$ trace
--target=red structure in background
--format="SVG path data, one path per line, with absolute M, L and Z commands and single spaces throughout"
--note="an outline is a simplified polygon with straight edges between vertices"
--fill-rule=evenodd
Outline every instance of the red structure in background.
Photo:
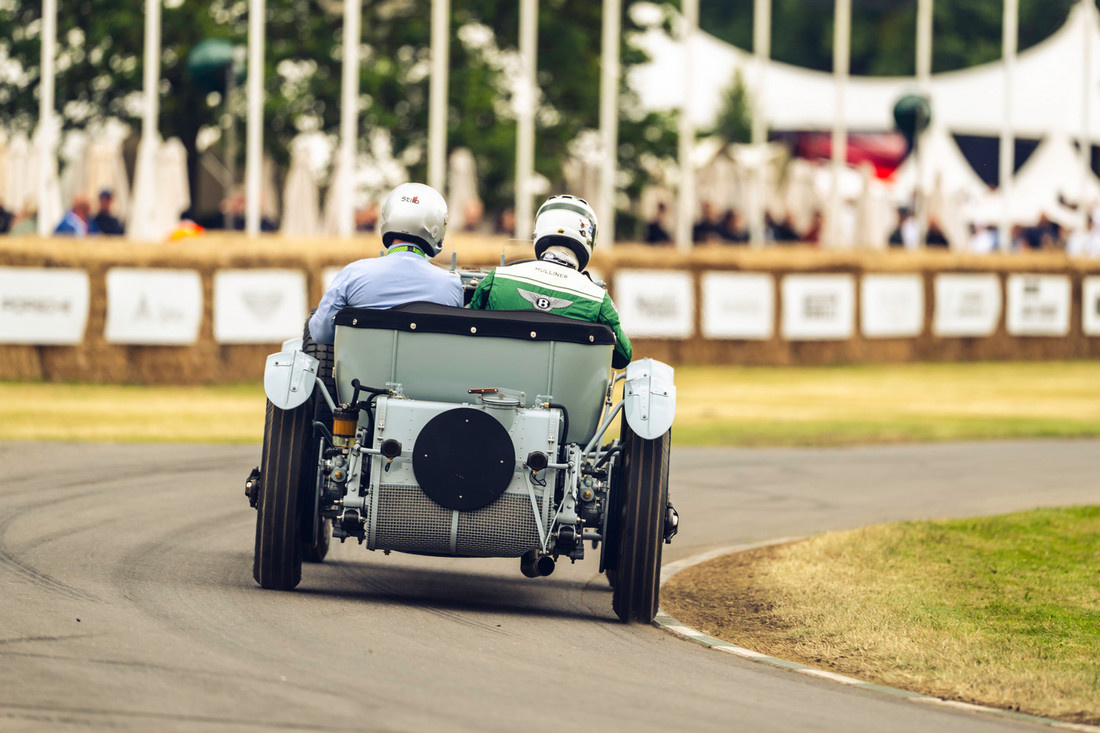
M 855 166 L 867 161 L 874 167 L 875 175 L 880 179 L 889 179 L 900 165 L 909 152 L 904 136 L 895 132 L 884 133 L 850 133 L 848 137 L 847 164 Z M 831 134 L 824 132 L 803 132 L 792 134 L 791 139 L 795 156 L 811 160 L 831 160 L 832 156 Z

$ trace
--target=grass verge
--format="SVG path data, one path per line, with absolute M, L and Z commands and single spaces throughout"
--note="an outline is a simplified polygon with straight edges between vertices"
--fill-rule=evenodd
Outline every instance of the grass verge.
M 977 519 L 896 523 L 825 535 L 810 540 L 737 554 L 681 571 L 662 590 L 662 606 L 677 619 L 711 635 L 766 654 L 921 693 L 1081 723 L 1100 724 L 1100 669 L 1095 660 L 1100 644 L 1100 506 L 1061 509 L 1045 509 Z
M 1100 436 L 1100 362 L 1071 362 L 876 365 L 815 368 L 679 367 L 676 376 L 678 396 L 675 436 L 676 445 L 844 445 L 862 443 L 968 440 L 1007 438 Z M 103 441 L 257 443 L 262 439 L 264 399 L 260 382 L 236 385 L 203 387 L 152 387 L 27 383 L 0 383 L 0 439 Z

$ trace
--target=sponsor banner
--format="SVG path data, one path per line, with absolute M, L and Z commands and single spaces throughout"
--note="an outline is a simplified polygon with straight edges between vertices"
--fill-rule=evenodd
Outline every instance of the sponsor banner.
M 187 270 L 112 268 L 106 274 L 107 302 L 105 340 L 110 343 L 153 345 L 185 345 L 197 342 L 203 311 L 203 288 L 200 272 Z
M 774 334 L 775 290 L 774 277 L 770 274 L 713 272 L 702 275 L 702 332 L 704 337 L 712 339 L 730 339 L 763 340 L 772 338 Z
M 40 345 L 75 345 L 83 342 L 89 313 L 89 277 L 85 271 L 76 269 L 0 267 L 0 343 Z
M 935 277 L 934 288 L 935 299 L 933 325 L 933 334 L 937 336 L 974 337 L 992 335 L 995 331 L 1001 314 L 1002 300 L 1000 281 L 996 274 L 940 274 Z
M 850 339 L 854 332 L 855 300 L 854 277 L 848 274 L 831 275 L 788 275 L 783 278 L 782 284 L 781 333 L 786 340 Z
M 623 328 L 630 337 L 686 339 L 694 334 L 694 292 L 692 278 L 689 273 L 676 271 L 636 270 L 620 270 L 615 274 L 613 286 L 613 299 L 618 310 Z
M 1093 336 L 1100 336 L 1100 276 L 1083 277 L 1082 284 L 1082 323 L 1084 335 Z
M 287 339 L 301 337 L 305 321 L 309 311 L 305 273 L 299 270 L 268 269 L 264 270 L 221 270 L 214 274 L 214 337 L 218 343 L 280 343 Z
M 861 333 L 866 338 L 903 338 L 920 336 L 924 326 L 925 304 L 923 278 L 917 274 L 870 274 L 862 276 L 861 285 Z
M 1006 287 L 1006 329 L 1011 336 L 1068 336 L 1071 295 L 1071 282 L 1067 275 L 1038 275 L 1014 274 L 1008 276 Z

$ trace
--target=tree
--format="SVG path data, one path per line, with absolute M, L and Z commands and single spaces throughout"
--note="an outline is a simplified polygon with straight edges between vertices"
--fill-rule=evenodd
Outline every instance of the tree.
M 851 70 L 853 74 L 876 75 L 913 75 L 915 69 L 916 2 L 912 0 L 853 0 Z M 999 0 L 953 0 L 934 3 L 933 72 L 943 72 L 997 60 L 1001 57 L 1003 3 Z M 774 59 L 804 67 L 826 71 L 831 70 L 834 10 L 834 0 L 773 0 L 772 38 L 771 51 Z M 751 49 L 754 0 L 701 0 L 700 23 L 702 28 L 741 48 Z M 1019 0 L 1019 49 L 1025 49 L 1044 39 L 1063 24 L 1075 0 Z
M 510 199 L 514 167 L 515 127 L 510 107 L 510 83 L 518 32 L 518 7 L 514 0 L 453 0 L 452 15 L 449 145 L 471 147 L 477 158 L 487 207 L 501 206 Z M 301 131 L 318 131 L 335 137 L 339 128 L 343 4 L 338 0 L 267 0 L 264 122 L 266 148 L 280 162 L 285 162 L 290 140 Z M 135 2 L 121 6 L 112 0 L 80 0 L 59 5 L 58 110 L 66 128 L 82 128 L 109 116 L 137 124 L 142 77 L 143 6 Z M 360 137 L 375 129 L 389 130 L 397 153 L 415 178 L 424 179 L 427 120 L 430 0 L 387 0 L 364 4 Z M 540 5 L 539 83 L 543 97 L 537 120 L 537 170 L 556 183 L 568 143 L 580 130 L 597 126 L 601 5 L 583 0 L 544 0 Z M 188 152 L 194 186 L 199 139 L 217 140 L 222 110 L 221 96 L 200 91 L 186 75 L 186 60 L 191 47 L 205 38 L 221 38 L 242 46 L 247 40 L 248 0 L 167 0 L 163 11 L 160 133 L 165 137 L 179 136 Z M 28 129 L 36 122 L 41 5 L 11 0 L 0 4 L 0 70 L 0 121 L 0 125 Z M 620 165 L 636 180 L 640 174 L 639 159 L 646 154 L 669 155 L 670 119 L 637 111 L 624 81 Z M 626 40 L 634 25 L 624 2 L 622 58 L 624 73 L 645 57 Z M 242 118 L 245 99 L 240 94 L 235 112 Z

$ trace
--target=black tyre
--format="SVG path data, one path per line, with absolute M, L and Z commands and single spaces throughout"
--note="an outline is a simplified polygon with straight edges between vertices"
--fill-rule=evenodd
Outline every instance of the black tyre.
M 266 409 L 265 430 L 261 466 L 262 483 L 258 505 L 254 562 L 254 578 L 262 588 L 288 590 L 297 587 L 301 578 L 302 546 L 301 515 L 303 500 L 302 473 L 310 444 L 312 407 L 309 402 L 289 411 L 280 410 L 269 401 Z
M 332 533 L 332 521 L 321 517 L 317 512 L 315 492 L 317 484 L 317 461 L 320 455 L 322 439 L 320 432 L 311 429 L 310 445 L 307 460 L 303 465 L 302 482 L 303 490 L 309 492 L 303 499 L 304 504 L 301 518 L 303 542 L 302 557 L 304 561 L 318 563 L 324 560 L 329 550 Z M 332 397 L 336 400 L 335 383 L 333 376 L 334 354 L 332 344 L 317 344 L 311 337 L 307 320 L 303 333 L 303 352 L 319 360 L 318 377 L 325 385 Z M 311 401 L 312 419 L 329 427 L 332 423 L 332 413 L 319 389 L 314 391 Z M 311 523 L 317 522 L 316 529 Z
M 622 425 L 622 443 L 621 464 L 615 469 L 619 476 L 612 493 L 620 492 L 617 531 L 617 552 L 609 579 L 613 586 L 613 609 L 620 620 L 626 623 L 651 623 L 657 613 L 665 516 L 668 492 L 668 480 L 671 437 L 670 431 L 655 440 L 645 440 L 634 434 L 624 419 Z

